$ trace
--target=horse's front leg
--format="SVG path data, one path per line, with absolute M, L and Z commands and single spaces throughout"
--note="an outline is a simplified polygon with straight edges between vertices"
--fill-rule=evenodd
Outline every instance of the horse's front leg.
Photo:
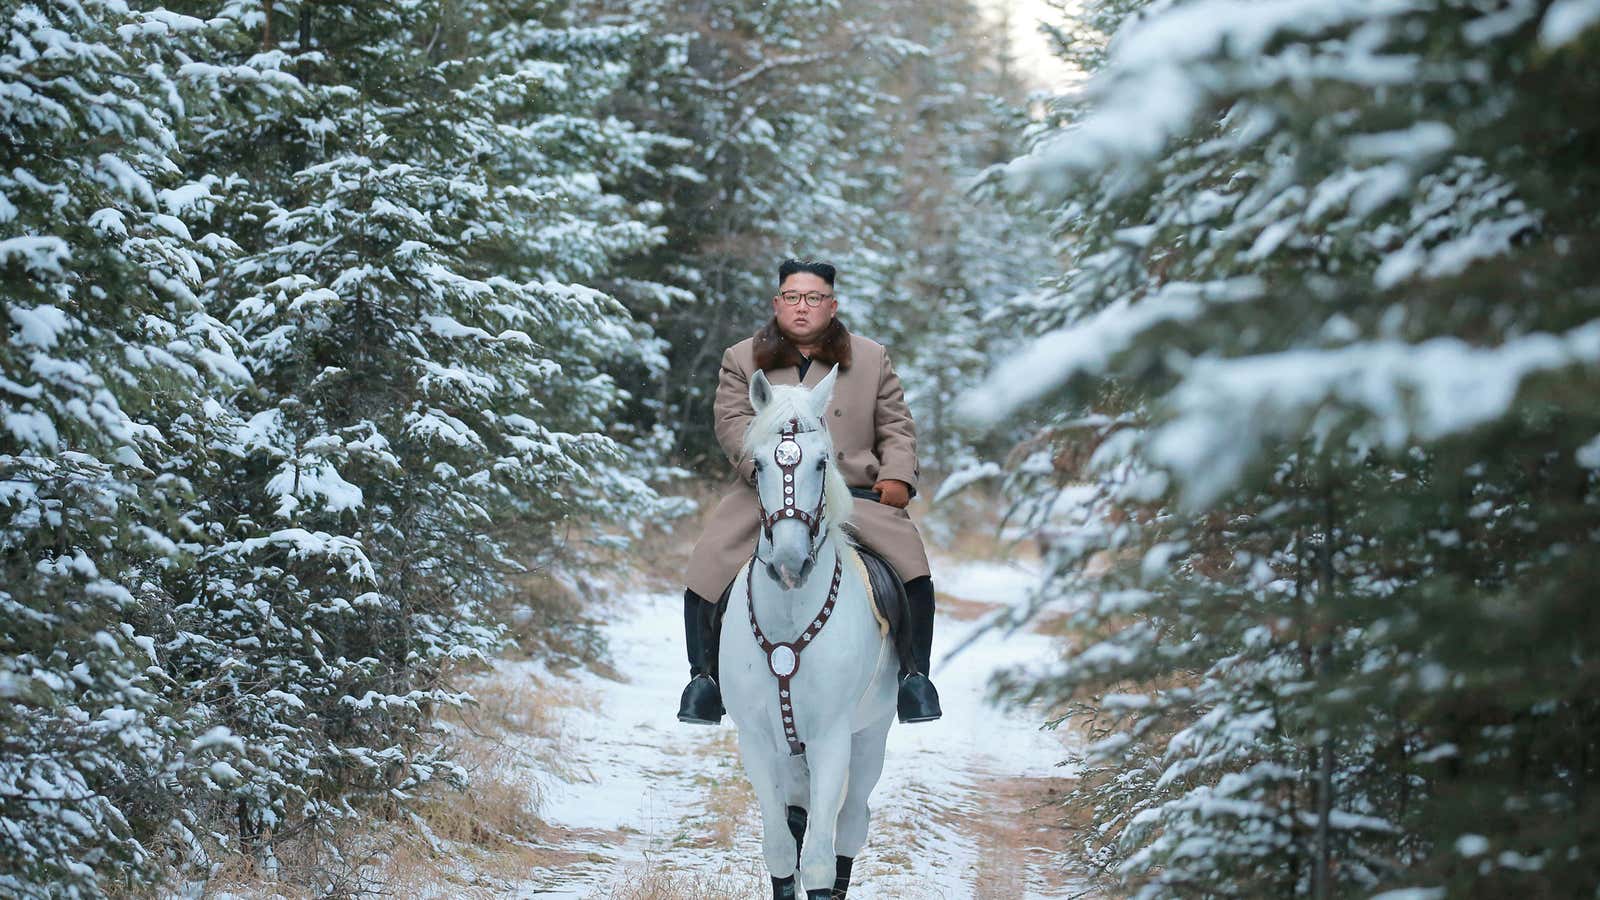
M 803 845 L 800 868 L 801 882 L 807 887 L 807 900 L 829 900 L 836 875 L 836 858 L 835 845 L 837 824 L 848 786 L 851 757 L 851 734 L 841 726 L 837 731 L 806 742 L 806 753 L 809 769 L 809 821 Z
M 764 741 L 748 739 L 741 731 L 739 738 L 739 747 L 742 761 L 756 797 L 762 818 L 762 837 L 765 862 L 773 881 L 773 900 L 792 900 L 796 895 L 793 881 L 796 870 L 797 843 L 789 828 L 785 786 L 782 767 L 787 763 Z

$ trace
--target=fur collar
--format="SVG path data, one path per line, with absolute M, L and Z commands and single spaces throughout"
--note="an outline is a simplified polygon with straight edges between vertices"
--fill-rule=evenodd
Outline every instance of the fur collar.
M 801 353 L 781 332 L 774 317 L 755 334 L 753 348 L 755 363 L 758 369 L 765 371 L 799 365 L 803 358 Z M 828 366 L 837 364 L 842 368 L 848 368 L 851 361 L 851 348 L 850 333 L 836 315 L 828 329 L 823 333 L 817 349 L 811 358 L 813 362 Z

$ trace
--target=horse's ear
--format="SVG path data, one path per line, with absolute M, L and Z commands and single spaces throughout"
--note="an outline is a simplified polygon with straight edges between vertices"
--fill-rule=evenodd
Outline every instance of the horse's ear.
M 772 400 L 772 387 L 763 370 L 757 370 L 749 384 L 749 396 L 752 406 L 757 413 L 761 412 Z
M 838 372 L 838 366 L 836 363 L 829 372 L 812 390 L 809 396 L 812 414 L 820 420 L 824 417 L 834 389 Z

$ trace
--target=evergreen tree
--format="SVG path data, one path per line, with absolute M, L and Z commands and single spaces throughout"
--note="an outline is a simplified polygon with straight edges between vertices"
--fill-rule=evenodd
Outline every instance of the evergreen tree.
M 1049 208 L 1072 264 L 1054 281 L 1055 301 L 1015 311 L 1017 327 L 1051 332 L 996 373 L 982 407 L 1050 409 L 1049 455 L 1013 478 L 1037 520 L 1061 515 L 1055 482 L 1092 471 L 1100 487 L 1054 547 L 1042 603 L 1072 596 L 1083 643 L 1059 671 L 1013 679 L 1018 692 L 1077 699 L 1095 735 L 1082 788 L 1064 801 L 1093 808 L 1097 829 L 1082 836 L 1083 863 L 1138 884 L 1140 896 L 1353 894 L 1412 887 L 1429 896 L 1577 896 L 1594 888 L 1596 714 L 1593 660 L 1600 638 L 1587 598 L 1595 574 L 1600 356 L 1600 271 L 1584 247 L 1597 229 L 1600 80 L 1590 62 L 1597 35 L 1593 3 L 1526 3 L 1488 11 L 1471 4 L 1240 4 L 1191 0 L 1117 22 L 1084 104 L 1063 106 L 1071 121 L 1008 168 L 1009 183 Z
M 666 341 L 671 370 L 636 407 L 633 418 L 672 428 L 681 451 L 693 458 L 721 459 L 709 427 L 716 363 L 725 347 L 747 336 L 766 318 L 778 261 L 791 254 L 832 258 L 841 267 L 846 323 L 870 322 L 880 266 L 892 247 L 879 225 L 893 182 L 889 109 L 896 100 L 884 87 L 899 65 L 926 51 L 865 6 L 800 0 L 670 3 L 659 0 L 590 0 L 586 5 L 600 23 L 650 23 L 649 38 L 638 51 L 628 90 L 614 95 L 612 114 L 674 138 L 651 157 L 655 167 L 632 180 L 629 192 L 660 198 L 668 240 L 633 259 L 605 283 Z
M 963 436 L 942 426 L 950 397 L 980 369 L 989 336 L 977 322 L 985 308 L 1031 283 L 1047 262 L 1048 248 L 997 203 L 971 196 L 973 174 L 1016 151 L 1005 140 L 1021 118 L 1020 88 L 999 74 L 983 19 L 969 3 L 931 7 L 909 3 L 814 2 L 664 3 L 659 0 L 585 0 L 597 22 L 648 25 L 627 90 L 614 95 L 613 114 L 673 137 L 653 148 L 651 167 L 632 180 L 629 191 L 661 199 L 667 239 L 603 282 L 664 339 L 672 373 L 640 398 L 629 420 L 666 429 L 689 460 L 720 459 L 709 425 L 716 362 L 725 347 L 747 336 L 766 318 L 777 262 L 788 255 L 827 258 L 840 266 L 841 317 L 849 327 L 888 343 L 919 387 L 909 392 L 920 419 L 936 429 L 939 462 L 951 467 L 968 458 Z
M 1009 159 L 1022 148 L 1017 136 L 1027 128 L 1026 89 L 1013 72 L 1005 21 L 991 26 L 972 3 L 950 3 L 931 8 L 908 5 L 891 17 L 927 52 L 905 60 L 886 87 L 898 101 L 888 109 L 894 140 L 890 186 L 879 199 L 886 252 L 866 289 L 870 302 L 869 334 L 890 346 L 918 423 L 919 456 L 925 470 L 942 474 L 974 466 L 1003 448 L 993 436 L 980 447 L 969 446 L 974 436 L 957 427 L 950 409 L 958 395 L 975 385 L 989 362 L 1017 343 L 993 313 L 1015 298 L 1030 293 L 1037 281 L 1051 271 L 1053 253 L 1043 222 L 1007 205 L 978 177 L 985 168 Z
M 245 779 L 234 792 L 240 837 L 251 843 L 298 821 L 329 823 L 356 811 L 402 803 L 427 781 L 464 774 L 426 734 L 436 705 L 466 699 L 448 684 L 449 667 L 497 649 L 501 634 L 492 612 L 533 549 L 555 549 L 569 520 L 655 509 L 632 449 L 603 434 L 624 394 L 611 374 L 624 362 L 658 366 L 655 342 L 616 301 L 584 283 L 615 254 L 635 252 L 661 237 L 643 218 L 651 211 L 605 191 L 603 180 L 631 170 L 653 139 L 619 123 L 594 121 L 587 111 L 616 84 L 632 36 L 627 30 L 572 28 L 558 7 L 526 3 L 281 3 L 231 6 L 249 64 L 294 83 L 268 95 L 217 68 L 206 104 L 193 115 L 195 169 L 222 174 L 232 193 L 220 220 L 240 249 L 206 284 L 206 302 L 241 334 L 256 390 L 240 400 L 243 423 L 228 448 L 237 462 L 213 487 L 226 506 L 225 526 L 178 613 L 184 670 L 204 702 L 246 741 Z
M 660 341 L 593 283 L 615 260 L 663 240 L 655 201 L 618 194 L 663 139 L 593 111 L 623 82 L 639 28 L 584 26 L 561 4 L 232 2 L 129 6 L 119 0 L 84 0 L 8 9 L 0 55 L 0 294 L 11 335 L 0 351 L 4 538 L 0 641 L 0 891 L 93 896 L 107 877 L 147 880 L 169 866 L 201 866 L 210 852 L 247 850 L 271 866 L 279 836 L 328 833 L 337 819 L 401 809 L 427 782 L 465 777 L 431 727 L 436 705 L 468 699 L 451 685 L 451 670 L 501 646 L 498 611 L 534 558 L 581 567 L 588 551 L 566 537 L 579 524 L 601 545 L 609 522 L 670 512 L 647 484 L 656 434 L 610 427 L 629 396 L 617 373 L 661 370 Z M 337 853 L 304 874 L 323 890 L 340 890 Z
M 62 0 L 12 6 L 0 15 L 0 293 L 9 335 L 0 350 L 0 776 L 0 892 L 10 896 L 96 896 L 105 880 L 147 870 L 157 843 L 172 845 L 185 798 L 234 779 L 233 744 L 224 730 L 200 734 L 207 717 L 167 696 L 175 675 L 162 636 L 169 574 L 189 567 L 192 543 L 210 524 L 190 487 L 209 443 L 235 425 L 230 409 L 212 399 L 250 381 L 237 359 L 238 336 L 205 309 L 195 292 L 215 262 L 212 243 L 190 231 L 211 190 L 207 180 L 181 177 L 176 124 L 183 106 L 167 49 L 207 26 L 166 12 L 132 12 L 120 0 Z

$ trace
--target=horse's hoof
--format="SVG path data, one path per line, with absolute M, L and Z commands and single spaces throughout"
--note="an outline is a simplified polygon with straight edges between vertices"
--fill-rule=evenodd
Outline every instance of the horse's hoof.
M 831 889 L 819 889 L 817 890 L 808 890 L 806 896 L 806 900 L 832 900 L 836 896 Z
M 773 896 L 773 900 L 797 900 L 796 895 L 797 888 L 795 876 L 789 876 L 782 878 L 771 877 Z

